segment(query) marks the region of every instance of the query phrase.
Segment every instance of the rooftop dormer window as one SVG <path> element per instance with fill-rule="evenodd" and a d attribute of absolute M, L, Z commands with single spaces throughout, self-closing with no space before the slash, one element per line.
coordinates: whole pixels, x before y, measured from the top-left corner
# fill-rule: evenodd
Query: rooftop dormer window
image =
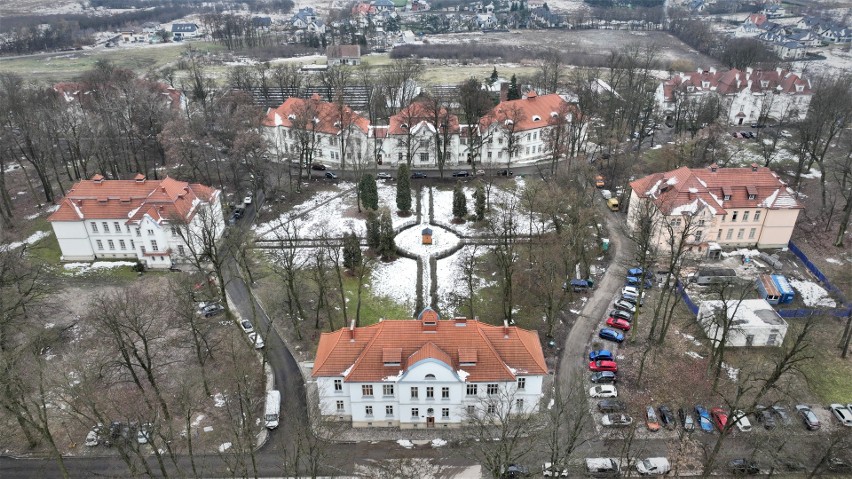
<path fill-rule="evenodd" d="M 538 115 L 533 115 L 532 117 L 532 121 L 535 122 L 541 121 L 541 117 Z"/>

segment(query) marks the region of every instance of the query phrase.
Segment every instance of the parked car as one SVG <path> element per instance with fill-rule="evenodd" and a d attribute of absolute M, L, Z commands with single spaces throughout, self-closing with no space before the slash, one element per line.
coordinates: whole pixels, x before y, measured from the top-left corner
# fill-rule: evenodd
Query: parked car
<path fill-rule="evenodd" d="M 137 444 L 147 444 L 150 440 L 153 429 L 153 425 L 150 423 L 142 423 L 137 430 Z"/>
<path fill-rule="evenodd" d="M 376 176 L 377 179 L 386 180 L 391 180 L 393 179 L 391 175 L 389 173 L 385 172 L 378 172 Z"/>
<path fill-rule="evenodd" d="M 623 342 L 624 338 L 624 334 L 615 330 L 608 328 L 602 328 L 599 333 L 599 337 L 606 340 L 613 341 L 619 343 Z"/>
<path fill-rule="evenodd" d="M 522 477 L 526 477 L 530 475 L 529 469 L 525 466 L 516 464 L 509 464 L 503 473 L 501 478 L 508 479 L 514 479 Z"/>
<path fill-rule="evenodd" d="M 633 296 L 623 296 L 619 299 L 630 303 L 635 307 L 638 306 L 642 306 L 644 303 L 644 294 L 642 298 L 637 298 Z"/>
<path fill-rule="evenodd" d="M 265 344 L 261 336 L 256 332 L 247 333 L 249 340 L 255 349 L 261 349 L 265 347 Z"/>
<path fill-rule="evenodd" d="M 542 467 L 542 475 L 545 477 L 569 477 L 569 468 L 560 467 L 549 462 L 545 462 Z"/>
<path fill-rule="evenodd" d="M 659 415 L 662 425 L 668 429 L 671 429 L 675 427 L 675 419 L 674 415 L 671 410 L 667 405 L 660 405 L 658 409 Z"/>
<path fill-rule="evenodd" d="M 322 171 L 326 170 L 326 166 L 321 163 L 313 162 L 311 166 L 312 171 L 313 170 Z"/>
<path fill-rule="evenodd" d="M 96 446 L 100 443 L 101 439 L 101 433 L 103 430 L 103 425 L 100 423 L 96 424 L 88 433 L 85 440 L 85 446 L 90 447 Z"/>
<path fill-rule="evenodd" d="M 809 430 L 817 430 L 821 428 L 821 424 L 819 420 L 815 414 L 809 406 L 805 405 L 796 405 L 795 407 L 801 418 L 805 426 Z"/>
<path fill-rule="evenodd" d="M 422 179 L 427 178 L 427 175 L 425 173 L 419 172 L 413 172 L 411 175 L 411 179 Z"/>
<path fill-rule="evenodd" d="M 708 412 L 704 407 L 700 405 L 695 405 L 695 411 L 697 420 L 702 431 L 707 432 L 713 432 L 713 425 Z"/>
<path fill-rule="evenodd" d="M 638 287 L 642 283 L 642 279 L 638 277 L 631 276 L 627 276 L 625 280 L 625 287 Z M 649 278 L 644 281 L 644 288 L 649 289 L 653 288 L 653 283 Z"/>
<path fill-rule="evenodd" d="M 601 424 L 606 427 L 623 427 L 630 426 L 633 422 L 633 418 L 627 414 L 621 413 L 610 413 L 604 415 L 601 419 Z"/>
<path fill-rule="evenodd" d="M 606 322 L 607 326 L 625 331 L 629 331 L 631 327 L 630 322 L 621 318 L 609 317 Z"/>
<path fill-rule="evenodd" d="M 711 417 L 715 425 L 720 432 L 724 432 L 728 422 L 728 416 L 724 409 L 717 407 L 715 407 L 710 410 Z"/>
<path fill-rule="evenodd" d="M 656 476 L 665 475 L 669 473 L 671 469 L 668 459 L 664 457 L 654 457 L 642 459 L 637 461 L 635 466 L 638 473 L 643 476 L 653 475 Z"/>
<path fill-rule="evenodd" d="M 772 412 L 778 416 L 781 424 L 786 426 L 792 424 L 792 421 L 786 409 L 783 406 L 775 405 L 771 407 Z"/>
<path fill-rule="evenodd" d="M 200 312 L 203 317 L 208 318 L 215 316 L 223 312 L 225 308 L 221 304 L 217 303 L 213 303 L 206 305 L 202 308 Z"/>
<path fill-rule="evenodd" d="M 739 458 L 730 461 L 728 465 L 731 471 L 735 475 L 754 475 L 759 474 L 760 470 L 758 466 L 755 462 L 748 459 L 743 458 Z"/>
<path fill-rule="evenodd" d="M 747 415 L 741 410 L 737 410 L 732 413 L 731 418 L 738 429 L 742 432 L 748 432 L 752 430 L 752 426 L 749 420 Z"/>
<path fill-rule="evenodd" d="M 615 386 L 610 384 L 605 384 L 603 385 L 598 385 L 590 388 L 589 393 L 590 397 L 595 398 L 617 398 L 617 390 Z"/>
<path fill-rule="evenodd" d="M 242 320 L 241 322 L 240 320 L 240 325 L 244 332 L 246 333 L 250 333 L 254 331 L 254 330 L 253 326 L 251 322 L 247 320 Z"/>
<path fill-rule="evenodd" d="M 774 429 L 776 426 L 776 421 L 769 408 L 759 405 L 756 408 L 755 416 L 758 422 L 763 424 L 764 428 L 768 430 Z"/>
<path fill-rule="evenodd" d="M 615 399 L 606 399 L 599 402 L 597 407 L 600 412 L 605 413 L 612 413 L 623 412 L 626 408 L 624 403 Z"/>
<path fill-rule="evenodd" d="M 690 432 L 694 431 L 695 426 L 694 421 L 692 415 L 688 413 L 685 409 L 679 407 L 678 412 L 678 416 L 680 420 L 682 426 L 686 432 Z"/>
<path fill-rule="evenodd" d="M 634 267 L 627 270 L 627 276 L 641 277 L 645 276 L 651 277 L 650 276 L 651 274 L 650 270 L 647 275 L 645 273 L 644 269 L 640 267 Z"/>
<path fill-rule="evenodd" d="M 852 411 L 844 405 L 835 403 L 830 405 L 829 408 L 834 415 L 843 426 L 852 427 Z"/>
<path fill-rule="evenodd" d="M 452 176 L 455 177 L 469 177 L 471 176 L 469 171 L 465 170 L 463 170 L 459 171 L 453 172 Z"/>
<path fill-rule="evenodd" d="M 609 361 L 613 360 L 613 355 L 611 351 L 607 350 L 594 350 L 589 353 L 589 361 L 605 360 L 609 360 Z"/>
<path fill-rule="evenodd" d="M 653 407 L 648 405 L 646 408 L 646 426 L 648 430 L 654 432 L 659 431 L 660 427 L 659 420 Z"/>
<path fill-rule="evenodd" d="M 330 171 L 326 171 L 324 176 L 325 176 L 326 179 L 329 179 L 334 180 L 338 178 L 336 174 Z"/>
<path fill-rule="evenodd" d="M 613 305 L 615 308 L 623 310 L 630 313 L 635 313 L 636 309 L 635 304 L 625 300 L 621 299 L 613 303 Z"/>
<path fill-rule="evenodd" d="M 504 169 L 504 170 L 499 171 L 498 175 L 501 176 L 510 176 L 514 175 L 513 171 L 511 170 Z"/>
<path fill-rule="evenodd" d="M 117 421 L 111 422 L 105 438 L 104 439 L 104 446 L 111 447 L 117 439 L 121 438 L 122 423 Z"/>
<path fill-rule="evenodd" d="M 627 321 L 631 321 L 633 316 L 632 314 L 626 311 L 617 309 L 614 309 L 609 312 L 609 316 L 612 317 L 619 318 L 623 319 Z"/>
<path fill-rule="evenodd" d="M 617 383 L 617 378 L 616 373 L 611 371 L 598 371 L 600 372 L 595 372 L 590 375 L 590 382 L 598 384 L 608 384 Z"/>
<path fill-rule="evenodd" d="M 752 129 L 753 128 L 762 128 L 766 127 L 766 125 L 762 123 L 759 123 L 755 122 L 750 125 Z"/>
<path fill-rule="evenodd" d="M 598 188 L 603 188 L 605 185 L 605 181 L 603 176 L 599 175 L 598 174 L 595 178 L 595 186 Z"/>
<path fill-rule="evenodd" d="M 614 458 L 604 457 L 600 458 L 585 458 L 586 475 L 593 477 L 620 477 L 620 466 L 618 460 Z"/>
<path fill-rule="evenodd" d="M 590 370 L 594 372 L 601 371 L 608 371 L 617 372 L 618 369 L 616 361 L 604 360 L 598 360 L 596 361 L 590 361 L 589 366 Z"/>

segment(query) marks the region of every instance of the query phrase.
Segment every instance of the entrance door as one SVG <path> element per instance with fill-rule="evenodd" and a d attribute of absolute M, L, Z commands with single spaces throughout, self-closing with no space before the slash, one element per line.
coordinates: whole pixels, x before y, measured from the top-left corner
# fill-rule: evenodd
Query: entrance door
<path fill-rule="evenodd" d="M 435 424 L 435 418 L 432 416 L 430 416 L 426 418 L 426 424 L 427 428 L 434 428 Z"/>
<path fill-rule="evenodd" d="M 747 335 L 746 338 L 746 346 L 750 347 L 753 345 L 754 335 Z"/>

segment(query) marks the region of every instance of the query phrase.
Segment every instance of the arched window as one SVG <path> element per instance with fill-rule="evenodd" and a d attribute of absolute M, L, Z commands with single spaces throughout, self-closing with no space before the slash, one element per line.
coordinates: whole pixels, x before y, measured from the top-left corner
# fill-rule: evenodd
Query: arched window
<path fill-rule="evenodd" d="M 435 380 L 436 378 L 437 377 L 433 374 L 428 374 L 425 376 L 425 380 Z"/>

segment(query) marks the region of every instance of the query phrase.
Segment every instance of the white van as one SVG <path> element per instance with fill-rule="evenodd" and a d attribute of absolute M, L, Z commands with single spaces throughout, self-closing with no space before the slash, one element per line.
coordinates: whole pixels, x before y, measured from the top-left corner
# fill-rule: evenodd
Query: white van
<path fill-rule="evenodd" d="M 276 390 L 267 391 L 264 421 L 265 419 L 265 426 L 269 429 L 274 429 L 278 427 L 279 423 L 279 417 L 281 400 L 280 391 Z"/>
<path fill-rule="evenodd" d="M 585 458 L 587 475 L 588 474 L 593 477 L 618 477 L 620 474 L 620 467 L 618 461 L 612 458 Z"/>

